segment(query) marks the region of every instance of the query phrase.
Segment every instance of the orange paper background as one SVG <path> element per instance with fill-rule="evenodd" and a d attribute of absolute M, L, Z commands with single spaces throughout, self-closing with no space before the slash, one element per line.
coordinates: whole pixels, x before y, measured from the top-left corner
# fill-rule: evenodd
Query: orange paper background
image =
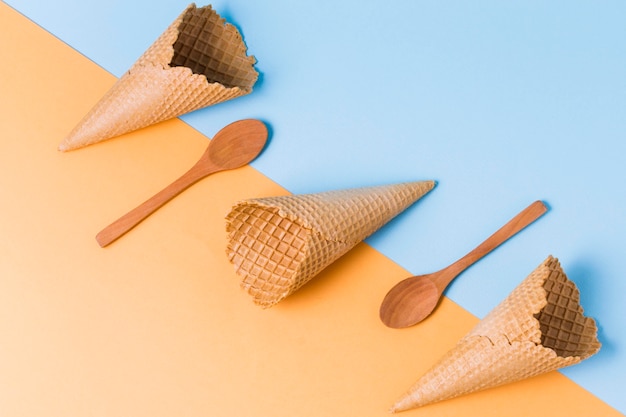
<path fill-rule="evenodd" d="M 410 274 L 365 244 L 361 244 L 293 296 L 268 311 L 257 308 L 242 290 L 225 254 L 224 217 L 235 200 L 288 193 L 251 167 L 214 175 L 192 187 L 111 246 L 101 250 L 93 238 L 100 229 L 172 181 L 194 163 L 207 145 L 207 138 L 179 120 L 172 120 L 95 146 L 64 154 L 55 149 L 63 136 L 115 81 L 111 75 L 5 5 L 0 3 L 0 28 L 6 40 L 20 33 L 15 42 L 4 42 L 5 62 L 0 67 L 0 117 L 2 128 L 0 147 L 0 416 L 173 416 L 382 416 L 399 395 L 476 323 L 477 319 L 446 298 L 433 316 L 417 327 L 400 331 L 383 327 L 376 314 L 381 299 L 390 286 Z M 404 415 L 526 416 L 538 413 L 554 416 L 621 415 L 556 371 L 543 376 L 408 412 Z"/>

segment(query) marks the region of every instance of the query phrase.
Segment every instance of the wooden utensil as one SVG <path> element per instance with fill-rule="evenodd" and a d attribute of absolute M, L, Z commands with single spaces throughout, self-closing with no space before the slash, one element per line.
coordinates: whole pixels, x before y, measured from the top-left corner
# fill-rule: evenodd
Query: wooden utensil
<path fill-rule="evenodd" d="M 221 129 L 210 142 L 205 152 L 192 168 L 171 184 L 149 199 L 114 222 L 97 234 L 96 239 L 100 247 L 105 247 L 123 235 L 167 202 L 201 179 L 216 172 L 238 168 L 247 164 L 256 158 L 265 146 L 268 134 L 265 124 L 259 120 L 247 119 L 234 122 Z"/>
<path fill-rule="evenodd" d="M 466 269 L 537 219 L 548 210 L 542 201 L 535 201 L 477 247 L 462 258 L 440 271 L 426 275 L 414 276 L 401 281 L 392 288 L 384 298 L 379 311 L 380 318 L 385 325 L 392 328 L 403 328 L 411 326 L 421 321 L 431 314 L 437 305 L 445 289 L 451 281 Z"/>

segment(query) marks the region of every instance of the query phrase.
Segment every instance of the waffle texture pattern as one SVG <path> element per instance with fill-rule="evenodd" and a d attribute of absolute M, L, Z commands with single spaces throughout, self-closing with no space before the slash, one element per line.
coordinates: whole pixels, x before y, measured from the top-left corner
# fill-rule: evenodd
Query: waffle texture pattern
<path fill-rule="evenodd" d="M 427 372 L 409 390 L 392 408 L 393 412 L 402 411 L 527 378 L 575 364 L 596 353 L 601 345 L 597 338 L 597 328 L 593 319 L 584 316 L 579 300 L 579 292 L 574 283 L 568 279 L 556 258 L 550 256 L 539 266 L 506 298 L 497 306 Z"/>
<path fill-rule="evenodd" d="M 416 182 L 307 194 L 251 199 L 237 203 L 226 217 L 228 237 L 227 254 L 237 273 L 242 277 L 241 286 L 252 296 L 255 303 L 264 307 L 271 307 L 301 287 L 322 270 L 424 195 L 434 187 L 434 181 Z"/>
<path fill-rule="evenodd" d="M 241 36 L 235 27 L 227 23 L 209 6 L 198 8 L 193 4 L 186 9 L 111 88 L 68 135 L 59 146 L 59 150 L 66 151 L 82 147 L 114 137 L 212 105 L 250 93 L 258 77 L 254 68 L 255 58 L 246 54 L 246 48 Z"/>

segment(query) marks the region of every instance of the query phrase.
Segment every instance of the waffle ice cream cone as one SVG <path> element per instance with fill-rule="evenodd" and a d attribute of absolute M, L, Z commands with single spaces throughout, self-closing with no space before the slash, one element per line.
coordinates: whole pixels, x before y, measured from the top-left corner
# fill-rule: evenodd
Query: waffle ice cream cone
<path fill-rule="evenodd" d="M 228 236 L 227 255 L 242 279 L 241 286 L 252 296 L 255 303 L 263 307 L 271 307 L 301 287 L 322 270 L 424 195 L 434 187 L 434 181 L 417 182 L 325 192 L 314 194 L 293 195 L 245 200 L 236 204 L 226 218 Z"/>
<path fill-rule="evenodd" d="M 596 325 L 593 319 L 584 316 L 579 301 L 579 292 L 574 283 L 567 278 L 557 259 L 550 256 L 537 268 L 504 300 L 496 307 L 448 353 L 410 388 L 408 392 L 396 402 L 390 411 L 398 412 L 535 376 L 575 364 L 594 354 L 600 349 Z"/>
<path fill-rule="evenodd" d="M 255 58 L 246 54 L 246 47 L 237 29 L 223 20 L 210 6 L 198 8 L 192 3 L 144 53 L 133 65 L 112 87 L 59 145 L 60 150 L 65 151 L 83 147 L 209 106 L 250 93 L 259 75 L 254 68 Z"/>

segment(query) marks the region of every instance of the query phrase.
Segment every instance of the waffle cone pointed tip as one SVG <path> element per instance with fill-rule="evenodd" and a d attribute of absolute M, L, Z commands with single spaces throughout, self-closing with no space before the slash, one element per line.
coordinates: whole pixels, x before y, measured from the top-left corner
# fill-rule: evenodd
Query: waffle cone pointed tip
<path fill-rule="evenodd" d="M 59 151 L 64 152 L 69 150 L 68 144 L 64 141 L 59 144 L 58 149 Z"/>
<path fill-rule="evenodd" d="M 396 413 L 409 410 L 409 409 L 414 408 L 414 403 L 415 401 L 409 396 L 408 396 L 399 400 L 390 408 L 389 412 L 393 414 Z"/>
<path fill-rule="evenodd" d="M 579 292 L 574 283 L 567 278 L 557 259 L 550 256 L 538 267 L 496 307 L 430 369 L 397 401 L 391 410 L 402 411 L 457 397 L 466 394 L 517 381 L 576 364 L 597 352 L 601 346 L 597 338 L 597 328 L 593 319 L 584 316 L 579 300 Z"/>
<path fill-rule="evenodd" d="M 241 279 L 241 286 L 252 296 L 255 303 L 263 307 L 270 307 L 296 291 L 326 267 L 374 232 L 433 188 L 434 180 L 325 192 L 314 194 L 293 195 L 245 200 L 236 204 L 226 218 L 229 240 L 226 253 Z"/>

